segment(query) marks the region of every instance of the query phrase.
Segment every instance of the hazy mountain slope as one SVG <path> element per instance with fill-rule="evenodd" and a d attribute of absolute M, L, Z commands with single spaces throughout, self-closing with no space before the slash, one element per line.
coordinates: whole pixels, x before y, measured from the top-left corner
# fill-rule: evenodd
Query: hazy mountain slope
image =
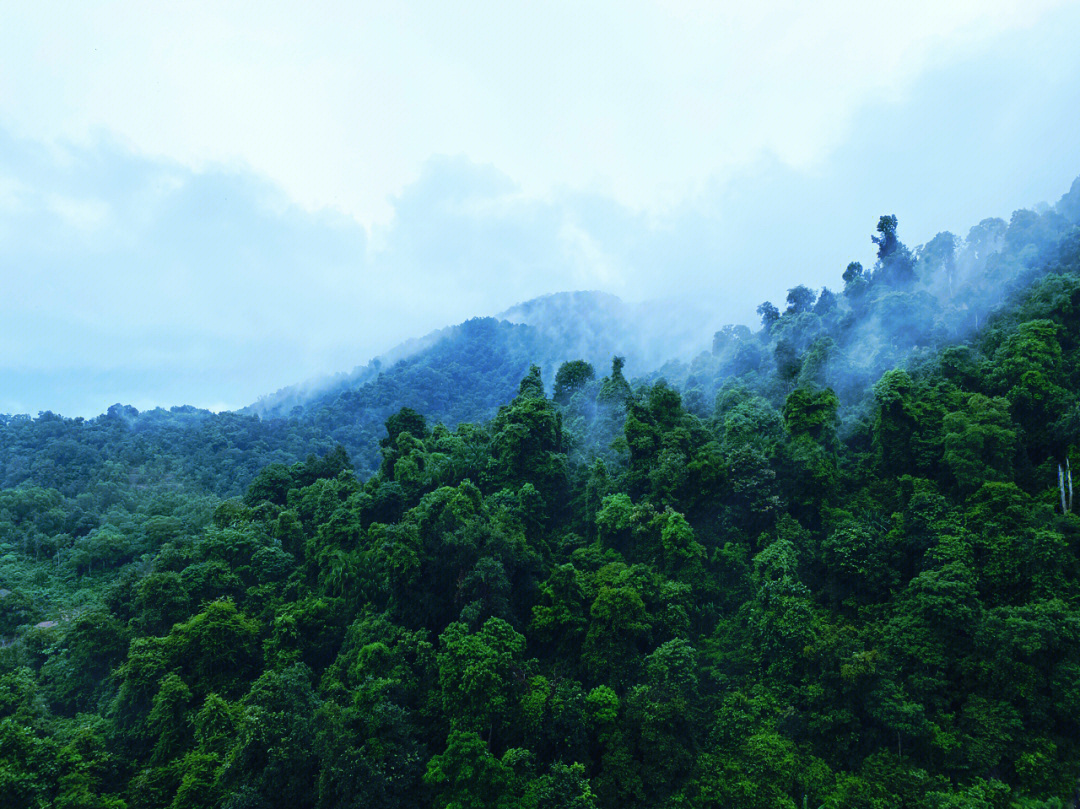
<path fill-rule="evenodd" d="M 552 295 L 514 307 L 501 318 L 476 318 L 408 342 L 350 373 L 279 391 L 238 412 L 217 414 L 185 406 L 141 412 L 120 404 L 96 419 L 67 419 L 49 412 L 34 420 L 26 416 L 0 417 L 0 486 L 32 484 L 74 495 L 104 476 L 108 464 L 122 464 L 130 480 L 165 482 L 227 497 L 241 492 L 259 469 L 272 462 L 292 463 L 341 443 L 347 449 L 359 474 L 364 478 L 377 470 L 384 420 L 402 407 L 412 407 L 433 422 L 485 421 L 516 392 L 518 382 L 533 362 L 541 366 L 549 387 L 561 362 L 582 357 L 603 368 L 615 353 L 630 356 L 628 371 L 638 374 L 647 369 L 639 363 L 685 348 L 664 331 L 660 316 L 642 317 L 643 307 L 629 307 L 613 296 L 588 291 Z"/>
<path fill-rule="evenodd" d="M 446 337 L 453 327 L 448 327 L 430 333 L 422 337 L 409 339 L 364 365 L 355 367 L 351 372 L 341 372 L 333 375 L 317 377 L 298 384 L 292 385 L 261 397 L 258 401 L 237 411 L 246 414 L 257 415 L 264 418 L 286 418 L 298 407 L 302 408 L 313 401 L 331 398 L 344 391 L 358 387 L 376 378 L 381 371 L 430 347 Z"/>
<path fill-rule="evenodd" d="M 686 360 L 701 350 L 716 327 L 707 311 L 688 307 L 685 303 L 659 302 L 631 305 L 610 294 L 593 291 L 552 293 L 514 306 L 490 318 L 478 318 L 527 326 L 532 333 L 520 333 L 510 340 L 541 367 L 548 382 L 559 364 L 573 358 L 606 364 L 616 352 L 625 357 L 634 373 L 644 373 L 680 356 Z M 313 380 L 279 390 L 242 409 L 242 413 L 277 419 L 297 414 L 294 409 L 318 409 L 332 403 L 337 396 L 376 381 L 380 374 L 394 375 L 396 369 L 426 364 L 424 356 L 429 353 L 445 361 L 470 339 L 488 339 L 482 331 L 459 323 L 408 341 L 352 371 Z"/>
<path fill-rule="evenodd" d="M 547 295 L 517 305 L 499 314 L 497 318 L 528 325 L 539 331 L 543 344 L 554 347 L 553 355 L 566 359 L 584 359 L 599 366 L 608 364 L 613 352 L 625 358 L 630 372 L 636 375 L 650 372 L 673 360 L 688 360 L 706 348 L 711 336 L 719 325 L 707 301 L 674 298 L 629 304 L 613 295 L 595 292 L 571 292 Z"/>
<path fill-rule="evenodd" d="M 1080 179 L 1054 207 L 1016 211 L 1009 221 L 984 219 L 961 240 L 946 233 L 910 251 L 897 240 L 886 262 L 845 274 L 842 292 L 826 294 L 795 287 L 786 310 L 765 311 L 764 328 L 726 327 L 715 334 L 711 348 L 701 336 L 709 313 L 692 316 L 670 305 L 630 306 L 609 295 L 591 292 L 562 293 L 519 304 L 495 318 L 476 319 L 404 344 L 379 361 L 314 385 L 283 390 L 239 413 L 216 414 L 185 407 L 139 413 L 119 405 L 97 419 L 66 419 L 56 415 L 0 417 L 0 485 L 36 485 L 74 495 L 118 474 L 130 482 L 166 484 L 226 496 L 241 492 L 258 469 L 272 462 L 291 463 L 343 443 L 362 478 L 377 469 L 386 416 L 407 405 L 434 422 L 483 421 L 516 392 L 518 382 L 531 363 L 539 364 L 549 390 L 559 363 L 583 357 L 604 374 L 614 353 L 627 356 L 626 376 L 650 381 L 662 376 L 685 392 L 687 406 L 702 416 L 712 415 L 716 394 L 734 380 L 778 402 L 797 385 L 826 385 L 838 392 L 842 409 L 857 407 L 869 394 L 873 382 L 888 368 L 919 362 L 941 346 L 966 338 L 1036 279 L 1052 271 L 1075 245 L 1075 228 L 1080 219 Z M 891 277 L 908 263 L 911 277 Z"/>
<path fill-rule="evenodd" d="M 643 375 L 645 381 L 662 377 L 693 395 L 688 400 L 700 413 L 711 412 L 716 394 L 727 384 L 737 381 L 779 403 L 794 387 L 829 387 L 839 395 L 842 410 L 861 407 L 872 393 L 872 384 L 887 370 L 928 362 L 941 348 L 969 340 L 995 318 L 1013 308 L 1041 278 L 1060 271 L 1071 272 L 1080 242 L 1080 177 L 1056 205 L 1015 211 L 1008 222 L 991 217 L 970 228 L 965 238 L 944 231 L 925 244 L 909 249 L 901 240 L 903 226 L 893 217 L 881 216 L 874 240 L 878 247 L 878 260 L 869 268 L 853 262 L 845 270 L 835 292 L 796 286 L 789 290 L 785 307 L 766 302 L 757 308 L 763 326 L 756 332 L 742 326 L 726 326 L 714 335 L 711 352 L 699 354 L 689 363 L 675 361 Z"/>
<path fill-rule="evenodd" d="M 942 276 L 966 250 L 906 249 L 886 220 L 877 266 L 848 274 L 842 299 L 793 288 L 788 312 L 762 306 L 762 330 L 721 330 L 711 354 L 665 370 L 684 374 L 685 395 L 664 382 L 629 385 L 616 362 L 602 380 L 575 363 L 549 399 L 538 368 L 529 368 L 490 422 L 448 430 L 409 412 L 389 419 L 385 463 L 364 481 L 351 474 L 344 452 L 265 466 L 240 498 L 222 502 L 193 493 L 200 480 L 276 452 L 287 454 L 394 400 L 454 413 L 483 407 L 523 353 L 536 350 L 536 326 L 478 319 L 370 382 L 290 419 L 117 408 L 89 424 L 54 417 L 1 422 L 35 474 L 61 475 L 97 453 L 99 478 L 65 479 L 65 491 L 30 484 L 0 491 L 0 769 L 5 806 L 501 806 L 643 809 L 650 807 L 1064 807 L 1074 800 L 1080 761 L 1080 526 L 1069 471 L 1080 441 L 1080 231 L 1064 213 L 1016 214 L 971 267 L 972 287 Z M 153 475 L 179 469 L 176 485 Z"/>
<path fill-rule="evenodd" d="M 550 387 L 558 367 L 567 360 L 584 359 L 603 369 L 615 354 L 627 356 L 629 373 L 644 373 L 677 355 L 701 350 L 710 331 L 705 316 L 679 315 L 663 306 L 630 306 L 613 296 L 592 291 L 551 294 L 513 307 L 495 318 L 478 318 L 435 332 L 394 352 L 406 356 L 391 365 L 382 359 L 307 392 L 300 388 L 287 389 L 244 410 L 269 419 L 287 417 L 315 426 L 321 434 L 346 446 L 360 474 L 371 474 L 379 463 L 378 442 L 384 435 L 383 422 L 401 407 L 411 407 L 431 421 L 452 426 L 463 421 L 485 421 L 516 392 L 517 384 L 532 363 L 540 367 L 545 381 Z"/>

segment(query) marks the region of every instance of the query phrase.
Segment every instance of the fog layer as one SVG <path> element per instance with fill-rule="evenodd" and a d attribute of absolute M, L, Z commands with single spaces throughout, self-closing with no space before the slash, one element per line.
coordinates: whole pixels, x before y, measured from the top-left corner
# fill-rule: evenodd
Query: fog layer
<path fill-rule="evenodd" d="M 1000 38 L 992 54 L 973 52 L 930 69 L 903 94 L 885 92 L 837 125 L 847 134 L 825 158 L 796 168 L 781 157 L 764 156 L 724 175 L 704 175 L 699 190 L 643 212 L 620 203 L 614 194 L 564 187 L 539 194 L 522 178 L 464 155 L 430 157 L 412 183 L 387 201 L 392 215 L 369 231 L 350 216 L 298 207 L 282 190 L 242 164 L 207 165 L 201 171 L 144 154 L 104 134 L 81 145 L 39 142 L 0 127 L 0 411 L 92 416 L 119 400 L 141 408 L 188 403 L 217 409 L 239 407 L 300 380 L 354 369 L 408 339 L 553 292 L 594 288 L 618 296 L 631 306 L 646 300 L 694 300 L 719 323 L 755 324 L 754 307 L 764 299 L 781 300 L 792 285 L 831 286 L 851 259 L 870 267 L 876 256 L 867 236 L 880 213 L 896 213 L 909 246 L 929 242 L 942 229 L 963 235 L 972 223 L 1058 198 L 1080 166 L 1080 147 L 1071 120 L 1080 100 L 1080 72 L 1065 9 L 1062 19 Z"/>

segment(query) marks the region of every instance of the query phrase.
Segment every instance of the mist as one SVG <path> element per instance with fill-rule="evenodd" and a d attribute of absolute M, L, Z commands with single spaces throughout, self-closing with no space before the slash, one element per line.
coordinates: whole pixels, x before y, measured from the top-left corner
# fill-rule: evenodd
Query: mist
<path fill-rule="evenodd" d="M 839 278 L 851 260 L 872 268 L 876 254 L 869 237 L 880 214 L 896 213 L 904 242 L 914 248 L 946 230 L 963 237 L 974 223 L 1058 199 L 1080 167 L 1080 143 L 1070 136 L 1072 114 L 1080 100 L 1080 73 L 1068 23 L 1077 10 L 1062 9 L 996 37 L 993 49 L 970 47 L 929 63 L 909 82 L 865 99 L 835 119 L 837 135 L 810 160 L 795 160 L 786 148 L 761 149 L 722 170 L 704 162 L 699 182 L 646 204 L 601 183 L 538 185 L 533 174 L 508 162 L 464 152 L 430 154 L 384 203 L 387 215 L 365 220 L 341 208 L 301 204 L 291 189 L 242 159 L 196 164 L 163 156 L 103 130 L 77 140 L 38 137 L 30 128 L 0 123 L 0 412 L 94 416 L 118 401 L 141 409 L 186 404 L 218 410 L 239 408 L 281 389 L 362 369 L 375 357 L 401 359 L 404 343 L 475 317 L 522 317 L 515 306 L 554 293 L 591 289 L 620 298 L 628 331 L 619 335 L 631 374 L 645 374 L 672 357 L 689 363 L 724 323 L 758 328 L 757 305 L 766 299 L 781 303 L 794 285 L 843 291 Z"/>

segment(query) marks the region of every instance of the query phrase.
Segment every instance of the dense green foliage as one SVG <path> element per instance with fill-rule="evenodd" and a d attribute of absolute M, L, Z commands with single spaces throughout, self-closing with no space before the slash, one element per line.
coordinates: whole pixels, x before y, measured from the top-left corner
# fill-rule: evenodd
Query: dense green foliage
<path fill-rule="evenodd" d="M 726 328 L 696 362 L 631 385 L 618 356 L 605 377 L 584 360 L 560 367 L 549 399 L 538 366 L 523 373 L 491 420 L 445 425 L 406 405 L 384 420 L 377 467 L 357 476 L 347 451 L 313 420 L 115 409 L 96 420 L 8 419 L 0 428 L 0 637 L 0 805 L 7 807 L 801 807 L 1063 807 L 1075 797 L 1080 764 L 1080 518 L 1073 514 L 1069 464 L 1080 442 L 1080 231 L 1067 215 L 1080 184 L 1056 209 L 978 225 L 960 248 L 948 233 L 913 251 L 899 241 L 895 216 L 878 221 L 876 267 L 849 266 L 842 295 L 793 288 L 785 311 L 762 305 L 763 329 Z M 498 328 L 477 320 L 480 347 L 497 338 Z"/>
<path fill-rule="evenodd" d="M 404 406 L 452 428 L 461 422 L 487 422 L 515 394 L 520 378 L 535 364 L 549 381 L 566 361 L 578 360 L 582 365 L 606 363 L 614 353 L 623 355 L 633 368 L 656 368 L 688 340 L 688 334 L 703 333 L 694 317 L 676 319 L 648 307 L 629 307 L 613 296 L 595 292 L 556 293 L 521 304 L 504 313 L 506 319 L 475 318 L 409 342 L 349 374 L 279 391 L 244 409 L 243 413 L 259 415 L 282 431 L 314 436 L 345 446 L 359 475 L 365 478 L 381 466 L 380 446 L 384 421 Z M 694 351 L 701 349 L 699 336 L 692 341 Z"/>

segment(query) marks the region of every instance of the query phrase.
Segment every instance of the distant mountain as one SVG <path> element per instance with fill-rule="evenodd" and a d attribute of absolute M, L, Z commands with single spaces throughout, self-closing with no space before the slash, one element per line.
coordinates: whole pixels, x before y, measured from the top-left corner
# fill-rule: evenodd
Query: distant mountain
<path fill-rule="evenodd" d="M 677 355 L 689 360 L 693 352 L 706 349 L 714 327 L 704 312 L 688 315 L 686 309 L 664 304 L 628 305 L 612 294 L 581 291 L 551 294 L 516 305 L 495 317 L 475 318 L 406 343 L 352 372 L 280 390 L 239 412 L 267 420 L 292 419 L 319 427 L 319 434 L 344 444 L 361 474 L 373 472 L 379 463 L 378 444 L 386 418 L 402 407 L 411 407 L 429 420 L 453 426 L 463 421 L 484 421 L 515 394 L 520 381 L 533 363 L 539 366 L 549 390 L 559 365 L 568 360 L 585 359 L 603 375 L 615 354 L 626 357 L 628 370 L 635 375 L 653 371 Z"/>
<path fill-rule="evenodd" d="M 633 387 L 663 379 L 682 392 L 687 408 L 703 418 L 720 417 L 722 395 L 734 386 L 751 390 L 778 405 L 796 388 L 830 388 L 837 394 L 844 419 L 872 410 L 876 379 L 894 367 L 916 371 L 946 346 L 961 344 L 993 329 L 1044 276 L 1073 275 L 1080 248 L 1080 178 L 1056 205 L 1014 212 L 1009 221 L 985 218 L 961 238 L 945 232 L 910 250 L 898 239 L 896 217 L 882 216 L 878 224 L 878 261 L 871 267 L 850 264 L 836 293 L 797 286 L 789 290 L 786 309 L 762 303 L 762 329 L 728 325 L 716 332 L 706 305 L 670 301 L 631 305 L 603 292 L 561 292 L 521 303 L 493 317 L 476 318 L 405 343 L 353 371 L 280 390 L 241 411 L 215 414 L 184 406 L 144 412 L 118 405 L 97 419 L 66 419 L 56 414 L 0 417 L 0 488 L 38 485 L 72 497 L 104 478 L 140 487 L 162 485 L 228 497 L 242 492 L 258 470 L 271 463 L 291 464 L 343 444 L 362 480 L 378 470 L 385 420 L 402 407 L 411 407 L 432 424 L 483 423 L 514 397 L 531 364 L 538 365 L 549 393 L 560 363 L 581 358 L 594 365 L 596 380 L 577 394 L 586 410 L 599 392 L 614 355 L 626 357 L 625 372 Z M 994 353 L 993 338 L 984 350 Z"/>
<path fill-rule="evenodd" d="M 629 305 L 614 295 L 598 292 L 568 292 L 547 295 L 516 305 L 498 315 L 499 319 L 527 325 L 537 330 L 544 344 L 552 347 L 561 359 L 585 359 L 595 364 L 608 364 L 613 352 L 625 357 L 629 368 L 635 375 L 648 373 L 673 360 L 688 360 L 708 347 L 713 334 L 720 325 L 712 311 L 700 301 L 681 299 L 657 300 Z"/>
<path fill-rule="evenodd" d="M 488 320 L 529 327 L 508 341 L 505 347 L 528 347 L 524 370 L 530 363 L 539 364 L 549 385 L 559 364 L 570 359 L 584 359 L 598 366 L 606 366 L 615 354 L 624 356 L 634 373 L 646 373 L 675 358 L 687 359 L 707 347 L 717 325 L 706 310 L 690 310 L 684 302 L 651 302 L 633 305 L 625 303 L 617 296 L 597 291 L 576 291 L 550 294 L 520 303 L 490 318 L 476 318 L 469 322 Z M 329 404 L 340 395 L 375 382 L 381 374 L 392 374 L 426 362 L 422 357 L 437 356 L 446 360 L 468 340 L 487 335 L 484 329 L 464 323 L 439 329 L 422 337 L 411 339 L 349 372 L 312 379 L 265 396 L 237 412 L 268 418 L 294 417 Z"/>
<path fill-rule="evenodd" d="M 323 399 L 363 385 L 375 379 L 382 370 L 390 368 L 399 362 L 432 346 L 447 336 L 453 327 L 448 327 L 430 333 L 424 337 L 412 338 L 371 360 L 365 365 L 356 367 L 351 371 L 316 377 L 260 397 L 256 402 L 237 411 L 244 414 L 255 415 L 265 418 L 282 418 L 291 415 L 295 408 L 301 408 L 317 399 Z"/>
<path fill-rule="evenodd" d="M 450 805 L 620 807 L 808 806 L 1043 807 L 1073 805 L 1080 762 L 1080 531 L 1070 461 L 1080 457 L 1080 183 L 1056 206 L 982 221 L 963 238 L 944 232 L 912 250 L 901 242 L 896 216 L 879 217 L 874 266 L 848 265 L 839 293 L 793 286 L 782 309 L 763 302 L 761 329 L 727 325 L 688 362 L 659 363 L 699 326 L 684 308 L 632 306 L 598 292 L 551 295 L 431 334 L 385 361 L 263 401 L 265 416 L 178 408 L 143 413 L 118 405 L 96 419 L 0 417 L 0 806 L 99 806 L 284 805 Z M 569 366 L 549 399 L 554 367 L 575 357 L 606 367 Z"/>

